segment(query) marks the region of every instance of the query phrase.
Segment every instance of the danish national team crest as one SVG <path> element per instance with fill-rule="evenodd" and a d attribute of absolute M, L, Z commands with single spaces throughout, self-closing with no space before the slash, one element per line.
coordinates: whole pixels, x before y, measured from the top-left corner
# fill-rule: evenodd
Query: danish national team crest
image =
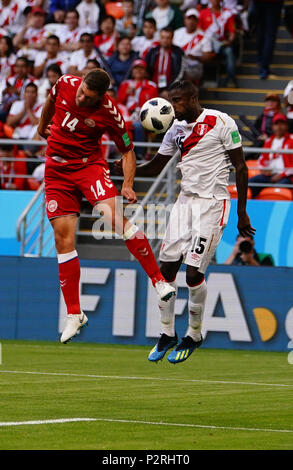
<path fill-rule="evenodd" d="M 194 129 L 197 135 L 202 136 L 206 134 L 208 132 L 209 128 L 208 124 L 204 123 L 199 123 L 196 125 L 196 129 Z"/>

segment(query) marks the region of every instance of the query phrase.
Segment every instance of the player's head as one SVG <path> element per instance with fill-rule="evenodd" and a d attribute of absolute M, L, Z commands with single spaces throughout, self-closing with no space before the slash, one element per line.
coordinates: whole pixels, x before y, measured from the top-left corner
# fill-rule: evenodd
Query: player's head
<path fill-rule="evenodd" d="M 176 119 L 181 120 L 185 120 L 189 122 L 193 120 L 196 113 L 200 107 L 198 100 L 198 91 L 194 84 L 190 81 L 186 80 L 181 80 L 173 83 L 169 86 L 169 98 L 174 108 L 175 114 Z"/>
<path fill-rule="evenodd" d="M 82 107 L 91 107 L 95 106 L 102 100 L 104 95 L 108 89 L 110 85 L 110 78 L 107 72 L 102 69 L 98 68 L 93 70 L 92 70 L 85 75 L 77 91 L 76 96 L 76 105 Z"/>

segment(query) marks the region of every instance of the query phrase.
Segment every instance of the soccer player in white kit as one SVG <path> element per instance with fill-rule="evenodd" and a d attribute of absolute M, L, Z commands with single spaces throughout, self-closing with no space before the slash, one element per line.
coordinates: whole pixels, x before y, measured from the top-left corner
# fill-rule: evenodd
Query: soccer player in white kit
<path fill-rule="evenodd" d="M 230 196 L 227 188 L 231 163 L 235 167 L 238 196 L 238 230 L 243 237 L 255 234 L 246 211 L 247 187 L 248 182 L 247 169 L 237 126 L 234 120 L 225 113 L 211 109 L 203 109 L 198 102 L 197 89 L 190 81 L 182 80 L 172 84 L 169 88 L 169 97 L 175 111 L 175 121 L 165 135 L 158 152 L 153 160 L 137 167 L 136 176 L 156 176 L 179 149 L 182 158 L 177 166 L 182 172 L 181 191 L 171 212 L 168 225 L 160 251 L 161 271 L 166 280 L 176 288 L 176 276 L 182 262 L 187 264 L 186 279 L 189 291 L 188 309 L 189 313 L 189 321 L 186 335 L 179 343 L 175 328 L 175 317 L 174 312 L 175 296 L 168 302 L 159 302 L 162 332 L 159 341 L 151 351 L 148 360 L 155 362 L 162 359 L 168 350 L 173 349 L 168 356 L 169 362 L 176 363 L 184 361 L 202 344 L 201 327 L 207 291 L 204 274 L 220 240 L 228 220 L 230 205 Z"/>

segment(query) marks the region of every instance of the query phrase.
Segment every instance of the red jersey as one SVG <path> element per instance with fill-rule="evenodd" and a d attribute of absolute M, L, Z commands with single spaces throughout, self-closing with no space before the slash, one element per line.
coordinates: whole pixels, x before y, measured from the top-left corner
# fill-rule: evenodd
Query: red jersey
<path fill-rule="evenodd" d="M 55 113 L 53 117 L 53 122 L 51 126 L 51 135 L 47 140 L 48 144 L 47 149 L 47 156 L 78 160 L 82 162 L 87 162 L 89 158 L 91 162 L 101 160 L 100 141 L 103 134 L 107 132 L 114 141 L 117 147 L 121 153 L 125 153 L 133 148 L 133 147 L 125 127 L 125 122 L 113 100 L 106 93 L 101 103 L 94 107 L 78 107 L 75 102 L 76 93 L 83 78 L 70 75 L 63 75 L 56 83 L 49 93 L 55 102 Z"/>
<path fill-rule="evenodd" d="M 206 8 L 202 10 L 201 9 L 200 14 L 198 28 L 203 30 L 207 36 L 218 36 L 219 40 L 223 40 L 228 37 L 230 33 L 234 33 L 236 31 L 235 18 L 233 11 L 228 9 L 224 8 L 219 12 L 213 12 L 210 8 Z"/>

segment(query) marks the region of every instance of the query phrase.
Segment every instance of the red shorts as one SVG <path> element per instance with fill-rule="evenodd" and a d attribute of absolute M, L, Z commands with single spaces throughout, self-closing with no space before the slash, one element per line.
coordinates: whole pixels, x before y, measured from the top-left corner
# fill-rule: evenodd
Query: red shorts
<path fill-rule="evenodd" d="M 45 172 L 45 190 L 47 215 L 49 219 L 75 213 L 79 215 L 82 198 L 84 195 L 93 207 L 97 202 L 117 196 L 118 192 L 110 178 L 110 171 L 105 161 L 92 163 L 85 165 L 58 162 L 51 158 L 47 158 Z"/>

